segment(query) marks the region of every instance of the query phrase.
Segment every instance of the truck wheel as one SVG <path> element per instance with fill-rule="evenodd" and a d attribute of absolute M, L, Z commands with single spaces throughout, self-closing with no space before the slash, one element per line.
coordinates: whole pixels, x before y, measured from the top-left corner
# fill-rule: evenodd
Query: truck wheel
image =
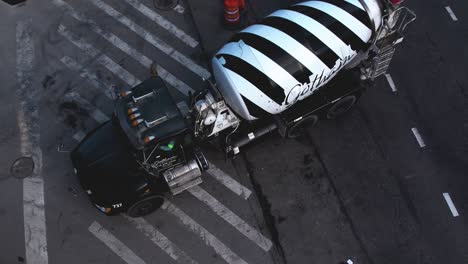
<path fill-rule="evenodd" d="M 304 131 L 305 126 L 309 126 L 310 127 L 315 126 L 315 125 L 318 121 L 318 116 L 316 115 L 310 115 L 296 122 L 289 128 L 287 133 L 287 137 L 292 139 L 297 137 L 301 135 Z"/>
<path fill-rule="evenodd" d="M 130 207 L 127 211 L 127 214 L 131 217 L 140 217 L 148 214 L 153 212 L 161 207 L 164 202 L 164 197 L 160 196 L 150 196 L 136 202 L 132 205 Z"/>
<path fill-rule="evenodd" d="M 354 95 L 350 95 L 341 99 L 337 102 L 332 105 L 328 111 L 326 117 L 329 119 L 334 119 L 346 113 L 347 112 L 353 107 L 357 100 L 357 97 Z"/>

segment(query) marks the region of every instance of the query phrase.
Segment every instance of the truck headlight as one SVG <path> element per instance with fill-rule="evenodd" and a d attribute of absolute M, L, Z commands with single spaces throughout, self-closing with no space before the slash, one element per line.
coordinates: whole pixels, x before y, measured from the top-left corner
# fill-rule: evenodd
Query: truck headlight
<path fill-rule="evenodd" d="M 107 208 L 100 206 L 96 204 L 94 204 L 98 209 L 104 213 L 105 213 L 107 214 L 111 212 L 111 208 Z"/>

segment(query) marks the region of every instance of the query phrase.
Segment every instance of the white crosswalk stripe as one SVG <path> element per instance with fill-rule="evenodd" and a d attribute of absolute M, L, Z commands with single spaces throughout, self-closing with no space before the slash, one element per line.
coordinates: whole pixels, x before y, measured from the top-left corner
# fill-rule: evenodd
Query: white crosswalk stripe
<path fill-rule="evenodd" d="M 98 50 L 90 44 L 86 42 L 82 39 L 75 36 L 69 31 L 67 29 L 64 25 L 60 24 L 58 30 L 58 32 L 68 40 L 79 48 L 91 57 L 96 58 L 97 63 L 98 62 L 125 82 L 131 87 L 132 87 L 142 82 L 137 78 L 119 65 L 107 56 L 103 54 Z"/>
<path fill-rule="evenodd" d="M 221 203 L 215 198 L 199 186 L 195 186 L 187 190 L 191 193 L 191 194 L 211 208 L 215 213 L 238 230 L 241 233 L 252 241 L 260 247 L 265 251 L 269 251 L 272 247 L 272 243 L 269 239 L 265 237 L 259 232 L 253 228 L 242 219 Z"/>
<path fill-rule="evenodd" d="M 183 251 L 174 244 L 163 234 L 151 225 L 143 218 L 132 218 L 126 215 L 121 215 L 130 222 L 139 230 L 145 234 L 154 243 L 163 250 L 173 259 L 179 263 L 184 264 L 198 264 L 190 257 Z"/>
<path fill-rule="evenodd" d="M 70 92 L 63 97 L 67 101 L 72 101 L 77 103 L 84 109 L 88 111 L 91 116 L 95 120 L 99 123 L 102 123 L 110 119 L 109 118 L 109 117 L 100 110 L 92 105 L 92 104 L 85 99 L 81 97 L 78 93 L 74 92 Z"/>
<path fill-rule="evenodd" d="M 123 0 L 127 3 L 133 7 L 144 15 L 175 36 L 184 42 L 184 43 L 193 48 L 197 47 L 199 43 L 194 39 L 176 26 L 172 23 L 154 11 L 143 4 L 138 0 Z"/>
<path fill-rule="evenodd" d="M 105 95 L 110 99 L 112 99 L 112 93 L 111 88 L 110 86 L 105 84 L 93 73 L 92 73 L 87 69 L 71 58 L 67 56 L 63 56 L 60 60 L 63 64 L 69 68 L 70 70 L 79 72 L 80 76 L 85 79 L 89 81 L 95 88 L 99 89 L 103 89 Z"/>
<path fill-rule="evenodd" d="M 149 69 L 153 61 L 140 52 L 133 48 L 124 41 L 112 33 L 104 30 L 97 25 L 93 20 L 87 18 L 83 15 L 77 12 L 68 4 L 61 0 L 53 0 L 53 3 L 67 11 L 72 17 L 81 22 L 88 24 L 94 32 L 100 35 L 110 43 L 125 53 L 130 57 L 137 61 L 145 67 Z M 189 92 L 194 92 L 194 90 L 186 84 L 174 76 L 165 69 L 159 65 L 156 65 L 159 76 L 168 83 L 185 95 L 189 95 Z"/>
<path fill-rule="evenodd" d="M 119 240 L 112 234 L 98 223 L 95 221 L 90 225 L 88 229 L 91 233 L 108 247 L 116 254 L 123 259 L 126 263 L 131 264 L 147 264 L 130 249 L 123 243 Z"/>
<path fill-rule="evenodd" d="M 219 182 L 225 186 L 233 192 L 238 195 L 245 199 L 248 199 L 252 192 L 249 189 L 242 185 L 223 171 L 215 166 L 214 164 L 210 163 L 209 162 L 209 166 L 210 168 L 206 172 Z"/>
<path fill-rule="evenodd" d="M 236 254 L 222 242 L 194 220 L 180 209 L 171 203 L 166 200 L 162 208 L 179 219 L 180 222 L 184 225 L 190 230 L 199 236 L 205 243 L 207 245 L 213 248 L 218 255 L 225 260 L 228 264 L 246 264 L 248 263 Z"/>
<path fill-rule="evenodd" d="M 100 0 L 91 0 L 91 3 L 102 10 L 110 16 L 114 18 L 144 39 L 158 49 L 178 62 L 182 65 L 186 67 L 193 72 L 201 77 L 206 79 L 210 78 L 211 74 L 207 70 L 202 67 L 198 65 L 190 59 L 157 37 L 153 34 L 149 32 L 109 5 L 104 2 Z"/>

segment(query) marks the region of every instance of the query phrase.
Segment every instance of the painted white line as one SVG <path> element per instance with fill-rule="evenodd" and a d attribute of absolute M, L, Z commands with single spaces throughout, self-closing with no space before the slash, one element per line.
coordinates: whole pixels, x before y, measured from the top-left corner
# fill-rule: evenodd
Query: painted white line
<path fill-rule="evenodd" d="M 73 135 L 73 139 L 79 142 L 84 139 L 84 138 L 86 135 L 83 131 L 79 131 L 77 132 Z"/>
<path fill-rule="evenodd" d="M 75 36 L 70 32 L 67 29 L 64 25 L 60 24 L 58 28 L 58 32 L 72 43 L 79 48 L 89 56 L 94 58 L 101 64 L 106 68 L 125 82 L 131 87 L 133 87 L 141 82 L 141 81 L 104 54 L 103 54 L 98 50 L 90 44 L 86 42 L 82 39 Z"/>
<path fill-rule="evenodd" d="M 101 226 L 98 222 L 94 221 L 89 227 L 88 230 L 97 238 L 113 251 L 117 255 L 123 259 L 126 263 L 131 264 L 147 264 L 130 249 L 107 230 Z"/>
<path fill-rule="evenodd" d="M 32 157 L 35 166 L 33 171 L 33 175 L 23 180 L 23 208 L 26 261 L 29 263 L 48 264 L 48 254 L 47 247 L 44 190 L 44 185 L 42 173 L 42 151 L 40 147 L 40 132 L 39 121 L 38 102 L 41 96 L 37 85 L 33 85 L 32 81 L 35 52 L 32 36 L 31 21 L 19 21 L 16 26 L 16 47 L 17 77 L 19 85 L 17 92 L 19 103 L 17 118 L 20 135 L 20 151 L 22 156 Z"/>
<path fill-rule="evenodd" d="M 63 56 L 60 60 L 63 64 L 73 71 L 79 72 L 80 76 L 85 79 L 87 80 L 94 86 L 98 89 L 103 90 L 104 94 L 110 99 L 113 99 L 112 94 L 112 88 L 110 85 L 106 84 L 101 80 L 93 73 L 88 70 L 82 65 L 81 65 L 77 62 L 71 58 L 67 56 Z"/>
<path fill-rule="evenodd" d="M 349 259 L 348 259 L 346 263 L 349 264 L 353 264 L 353 261 Z"/>
<path fill-rule="evenodd" d="M 447 193 L 443 193 L 443 195 L 450 210 L 453 216 L 455 217 L 459 216 L 459 214 L 449 194 Z"/>
<path fill-rule="evenodd" d="M 394 82 L 391 76 L 391 75 L 386 73 L 385 76 L 389 85 L 394 93 L 395 92 L 397 91 L 397 90 Z"/>
<path fill-rule="evenodd" d="M 89 114 L 93 117 L 93 119 L 99 123 L 103 123 L 109 120 L 109 117 L 100 110 L 94 106 L 92 104 L 75 92 L 71 92 L 67 94 L 64 97 L 65 100 L 73 101 L 77 103 L 84 109 L 90 112 Z"/>
<path fill-rule="evenodd" d="M 265 251 L 269 251 L 272 246 L 272 242 L 255 229 L 253 228 L 242 219 L 221 203 L 215 198 L 199 186 L 195 186 L 187 190 L 191 193 L 191 194 L 204 203 L 209 207 L 219 216 L 234 227 L 241 233 L 252 241 Z"/>
<path fill-rule="evenodd" d="M 214 177 L 214 178 L 233 192 L 238 195 L 244 198 L 244 199 L 248 199 L 252 192 L 249 189 L 242 185 L 223 171 L 210 162 L 209 161 L 209 165 L 210 169 L 207 170 L 207 173 Z"/>
<path fill-rule="evenodd" d="M 417 140 L 420 147 L 423 148 L 426 146 L 425 143 L 422 138 L 420 134 L 417 129 L 418 128 L 413 128 L 411 129 L 416 139 Z"/>
<path fill-rule="evenodd" d="M 171 203 L 166 200 L 162 207 L 164 209 L 179 219 L 180 222 L 184 225 L 191 231 L 199 236 L 205 243 L 207 245 L 213 248 L 216 253 L 229 264 L 247 264 L 247 262 L 237 255 L 223 243 L 217 238 L 209 232 L 181 210 Z"/>
<path fill-rule="evenodd" d="M 445 8 L 448 13 L 452 19 L 454 21 L 458 21 L 458 19 L 451 8 L 452 7 L 446 6 Z"/>
<path fill-rule="evenodd" d="M 83 15 L 77 12 L 68 4 L 61 0 L 53 0 L 53 3 L 59 7 L 63 8 L 65 10 L 73 17 L 77 20 L 88 24 L 94 32 L 100 35 L 110 43 L 122 51 L 145 67 L 149 69 L 153 61 L 147 57 L 143 54 L 133 48 L 121 39 L 112 33 L 104 30 L 99 27 L 94 21 L 87 18 Z M 188 96 L 189 91 L 193 93 L 195 90 L 174 76 L 165 69 L 159 65 L 156 65 L 159 76 L 169 84 L 178 90 L 184 95 Z"/>
<path fill-rule="evenodd" d="M 143 28 L 101 0 L 90 0 L 90 2 L 115 19 L 124 25 L 154 46 L 155 47 L 167 55 L 171 57 L 182 65 L 186 67 L 193 72 L 203 78 L 209 79 L 211 75 L 207 70 L 200 66 L 190 59 L 176 50 L 153 34 L 147 31 Z"/>
<path fill-rule="evenodd" d="M 175 6 L 174 9 L 175 11 L 181 14 L 183 14 L 185 12 L 185 8 L 181 5 L 179 4 Z"/>
<path fill-rule="evenodd" d="M 125 218 L 130 222 L 140 231 L 146 235 L 155 244 L 168 254 L 170 257 L 179 263 L 186 264 L 198 264 L 190 257 L 183 251 L 169 240 L 167 237 L 157 230 L 151 225 L 143 218 L 132 218 L 126 215 L 121 215 Z"/>
<path fill-rule="evenodd" d="M 195 48 L 199 43 L 194 39 L 169 21 L 154 11 L 143 4 L 138 0 L 123 0 L 154 22 L 171 33 L 172 34 L 181 40 L 190 47 Z"/>

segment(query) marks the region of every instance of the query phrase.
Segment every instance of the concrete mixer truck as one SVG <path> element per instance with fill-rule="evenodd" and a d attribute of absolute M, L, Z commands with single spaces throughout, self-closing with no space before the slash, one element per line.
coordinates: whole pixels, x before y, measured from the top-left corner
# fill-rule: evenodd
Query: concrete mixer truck
<path fill-rule="evenodd" d="M 216 54 L 211 61 L 214 80 L 206 80 L 207 87 L 192 94 L 185 101 L 176 102 L 163 81 L 157 76 L 152 77 L 133 88 L 120 94 L 116 101 L 112 119 L 90 132 L 71 153 L 72 163 L 81 184 L 95 206 L 104 213 L 109 215 L 124 211 L 131 216 L 141 216 L 149 213 L 162 206 L 165 193 L 177 194 L 202 182 L 201 176 L 203 171 L 208 169 L 208 163 L 200 147 L 207 142 L 214 142 L 229 156 L 237 155 L 243 146 L 272 131 L 277 131 L 283 137 L 293 138 L 299 135 L 302 126 L 315 124 L 322 118 L 333 119 L 347 112 L 356 102 L 363 91 L 373 85 L 374 79 L 386 72 L 398 44 L 402 42 L 406 28 L 416 17 L 412 11 L 402 5 L 400 0 L 317 0 L 299 3 L 272 13 L 261 21 L 238 32 Z"/>

